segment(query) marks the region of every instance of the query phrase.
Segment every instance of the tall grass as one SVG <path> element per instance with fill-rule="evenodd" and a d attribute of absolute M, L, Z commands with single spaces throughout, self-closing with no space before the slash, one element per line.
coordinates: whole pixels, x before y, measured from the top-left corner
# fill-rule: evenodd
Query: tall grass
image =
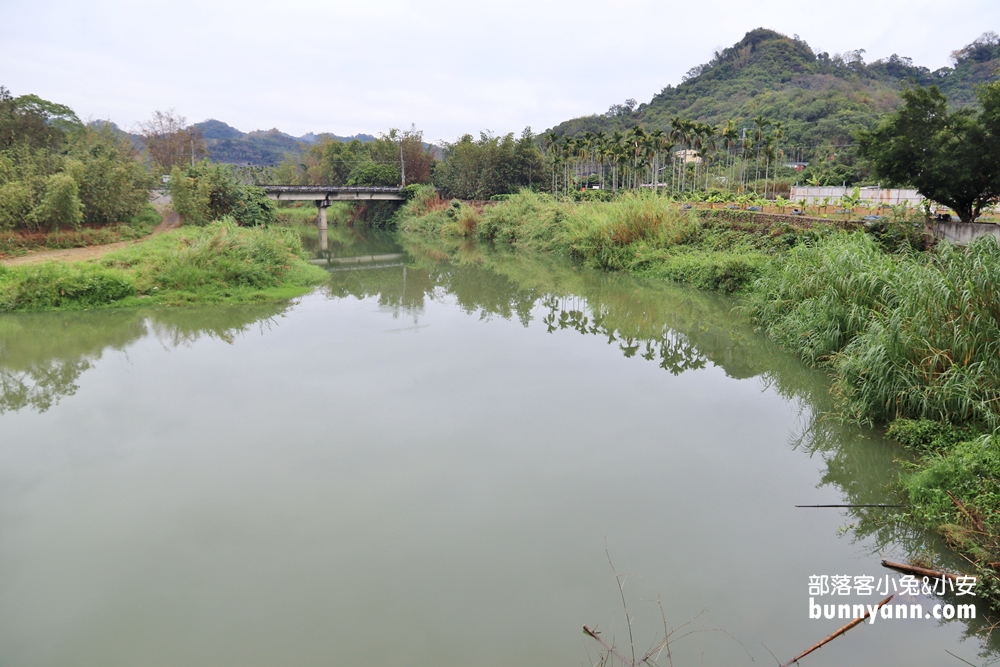
<path fill-rule="evenodd" d="M 245 228 L 225 219 L 203 227 L 187 227 L 157 236 L 115 252 L 91 263 L 49 263 L 0 269 L 0 310 L 30 310 L 66 309 L 138 303 L 141 298 L 157 303 L 231 303 L 264 301 L 292 296 L 325 279 L 326 272 L 304 261 L 299 237 L 293 230 L 282 228 Z"/>
<path fill-rule="evenodd" d="M 837 390 L 843 395 L 853 416 L 883 422 L 900 416 L 960 422 L 973 421 L 1000 428 L 1000 248 L 993 237 L 985 237 L 965 248 L 944 244 L 925 262 L 908 255 L 901 258 L 894 307 L 877 317 L 837 356 Z"/>
<path fill-rule="evenodd" d="M 276 286 L 300 256 L 301 244 L 295 231 L 278 227 L 258 229 L 237 226 L 232 220 L 224 219 L 201 229 L 186 227 L 171 234 L 161 235 L 141 244 L 108 255 L 100 262 L 103 266 L 130 270 L 141 295 L 153 290 L 200 291 L 215 289 L 249 288 L 262 289 Z"/>
<path fill-rule="evenodd" d="M 828 364 L 835 374 L 834 388 L 851 417 L 868 422 L 886 422 L 900 417 L 940 420 L 956 423 L 971 421 L 1000 427 L 1000 248 L 992 237 L 983 238 L 966 248 L 944 244 L 931 253 L 884 253 L 869 236 L 858 234 L 830 236 L 813 246 L 800 246 L 774 259 L 749 295 L 745 307 L 749 316 L 771 336 L 813 364 Z"/>
<path fill-rule="evenodd" d="M 445 236 L 463 236 L 535 250 L 560 252 L 600 269 L 646 273 L 661 278 L 725 292 L 739 291 L 759 275 L 769 242 L 746 242 L 755 232 L 728 229 L 728 236 L 717 233 L 718 223 L 704 223 L 691 211 L 686 211 L 668 199 L 649 193 L 627 193 L 610 202 L 570 202 L 530 191 L 523 191 L 479 210 L 459 201 L 442 202 L 431 190 L 420 193 L 403 208 L 397 219 L 402 231 Z M 700 252 L 709 246 L 713 252 Z"/>
<path fill-rule="evenodd" d="M 123 271 L 87 264 L 63 264 L 51 262 L 14 268 L 0 267 L 0 311 L 28 311 L 67 308 L 87 308 L 106 305 L 125 299 L 136 294 L 135 285 L 128 275 Z"/>
<path fill-rule="evenodd" d="M 753 320 L 760 325 L 771 338 L 799 354 L 811 364 L 827 361 L 866 328 L 875 315 L 894 305 L 900 268 L 899 261 L 882 251 L 876 242 L 862 234 L 831 236 L 814 245 L 801 245 L 775 257 L 747 295 L 744 308 Z"/>

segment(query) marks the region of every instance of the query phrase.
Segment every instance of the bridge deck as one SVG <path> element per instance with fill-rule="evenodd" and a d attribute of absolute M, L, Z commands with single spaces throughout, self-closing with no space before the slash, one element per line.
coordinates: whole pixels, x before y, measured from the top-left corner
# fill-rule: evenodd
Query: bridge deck
<path fill-rule="evenodd" d="M 313 201 L 317 202 L 381 200 L 386 201 L 404 201 L 401 192 L 401 188 L 395 187 L 363 187 L 329 186 L 296 186 L 266 185 L 262 187 L 271 199 L 283 201 Z"/>

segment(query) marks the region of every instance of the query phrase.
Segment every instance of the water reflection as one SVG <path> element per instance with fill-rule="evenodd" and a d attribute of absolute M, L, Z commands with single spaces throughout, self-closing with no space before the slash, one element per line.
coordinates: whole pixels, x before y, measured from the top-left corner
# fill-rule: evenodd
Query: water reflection
<path fill-rule="evenodd" d="M 450 295 L 468 312 L 487 318 L 517 319 L 527 327 L 536 304 L 543 306 L 542 322 L 550 333 L 571 332 L 604 338 L 626 357 L 652 362 L 674 375 L 705 368 L 710 362 L 734 378 L 755 378 L 800 406 L 801 429 L 790 437 L 790 446 L 811 456 L 820 455 L 826 464 L 820 485 L 839 489 L 845 505 L 905 505 L 906 498 L 899 482 L 900 465 L 912 459 L 909 453 L 885 438 L 881 432 L 844 423 L 835 414 L 825 375 L 807 368 L 751 329 L 734 311 L 734 299 L 659 283 L 647 284 L 634 278 L 588 271 L 552 257 L 462 243 L 435 242 L 422 238 L 403 237 L 402 241 L 410 258 L 409 287 L 392 272 L 371 273 L 333 281 L 334 295 L 377 296 L 384 304 L 418 313 L 425 301 Z M 904 508 L 859 507 L 847 509 L 845 530 L 857 544 L 864 543 L 872 553 L 898 552 L 903 560 L 926 560 L 945 570 L 963 572 L 966 565 L 939 535 L 914 528 Z M 1000 637 L 990 631 L 993 620 L 983 616 L 975 620 L 947 622 L 965 624 L 964 635 L 982 640 L 982 658 L 995 658 L 1000 651 Z"/>
<path fill-rule="evenodd" d="M 389 235 L 367 237 L 352 229 L 332 228 L 327 238 L 306 239 L 312 253 L 332 268 L 329 283 L 322 288 L 331 299 L 370 299 L 395 318 L 407 321 L 399 331 L 417 328 L 430 303 L 447 301 L 480 320 L 500 319 L 543 327 L 553 337 L 585 336 L 599 339 L 633 363 L 654 365 L 675 377 L 714 366 L 735 380 L 755 378 L 762 388 L 771 388 L 798 407 L 800 424 L 788 443 L 806 454 L 825 461 L 820 484 L 837 489 L 845 504 L 896 504 L 902 502 L 896 481 L 904 452 L 875 433 L 844 424 L 830 417 L 831 401 L 825 377 L 805 367 L 754 332 L 736 313 L 733 300 L 684 288 L 645 282 L 629 277 L 584 270 L 556 258 L 481 247 L 471 243 L 446 244 Z M 78 390 L 78 378 L 109 352 L 122 352 L 143 337 L 154 337 L 168 347 L 187 345 L 205 336 L 228 342 L 256 327 L 267 327 L 287 309 L 287 305 L 228 308 L 124 310 L 0 317 L 0 411 L 47 410 Z M 867 508 L 845 512 L 851 536 L 870 549 L 902 552 L 903 557 L 926 554 L 955 570 L 963 569 L 938 538 L 913 529 L 901 511 Z M 389 265 L 357 259 L 392 255 Z M 982 631 L 982 619 L 968 625 L 969 634 Z M 837 511 L 801 509 L 804 513 Z"/>
<path fill-rule="evenodd" d="M 517 320 L 527 328 L 540 305 L 545 313 L 540 319 L 550 333 L 571 332 L 602 337 L 628 358 L 635 357 L 654 362 L 674 375 L 714 364 L 736 379 L 760 377 L 767 383 L 776 385 L 785 397 L 809 401 L 810 407 L 826 407 L 829 399 L 822 377 L 804 367 L 751 329 L 733 310 L 735 303 L 731 298 L 625 276 L 585 270 L 550 256 L 506 251 L 466 243 L 455 246 L 402 236 L 395 249 L 407 256 L 406 266 L 369 266 L 368 270 L 333 274 L 327 289 L 331 297 L 373 298 L 398 315 L 418 316 L 430 300 L 453 299 L 464 312 L 486 319 Z M 349 247 L 348 257 L 364 257 L 374 253 L 360 237 Z"/>
<path fill-rule="evenodd" d="M 77 379 L 110 351 L 122 351 L 141 338 L 153 335 L 170 347 L 185 345 L 207 336 L 231 343 L 235 337 L 256 326 L 265 326 L 288 308 L 288 303 L 243 307 L 130 309 L 0 316 L 0 413 L 28 408 L 40 412 L 45 412 L 78 390 Z"/>

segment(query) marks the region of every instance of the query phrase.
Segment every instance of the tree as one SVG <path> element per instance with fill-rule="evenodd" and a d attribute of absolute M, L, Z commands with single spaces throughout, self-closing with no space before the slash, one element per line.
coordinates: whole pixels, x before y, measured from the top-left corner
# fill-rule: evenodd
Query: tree
<path fill-rule="evenodd" d="M 731 119 L 726 121 L 724 125 L 720 129 L 720 134 L 722 138 L 726 143 L 726 156 L 727 160 L 726 169 L 726 178 L 727 186 L 731 188 L 732 178 L 730 172 L 730 168 L 735 158 L 732 154 L 732 146 L 737 141 L 739 136 L 735 121 Z"/>
<path fill-rule="evenodd" d="M 988 207 L 1000 200 L 1000 82 L 983 86 L 976 91 L 981 109 L 961 109 L 949 112 L 946 97 L 934 86 L 927 88 L 919 87 L 903 91 L 904 104 L 873 131 L 859 133 L 861 155 L 871 161 L 875 174 L 892 186 L 914 186 L 922 196 L 951 208 L 963 222 L 973 222 Z"/>
<path fill-rule="evenodd" d="M 96 129 L 90 127 L 75 133 L 70 144 L 66 169 L 79 184 L 79 197 L 83 207 L 83 222 L 100 224 L 127 221 L 146 206 L 148 199 L 148 191 L 154 180 L 151 175 L 137 159 L 138 155 L 129 137 L 123 133 L 118 132 L 107 123 Z"/>
<path fill-rule="evenodd" d="M 390 164 L 380 164 L 373 162 L 366 162 L 359 165 L 352 170 L 347 182 L 348 186 L 371 186 L 386 187 L 399 186 L 401 179 L 400 170 L 398 166 Z"/>
<path fill-rule="evenodd" d="M 544 161 L 530 128 L 526 128 L 519 139 L 515 139 L 513 132 L 499 137 L 484 131 L 477 142 L 470 134 L 463 135 L 458 141 L 444 145 L 444 160 L 438 163 L 434 172 L 434 180 L 446 196 L 467 199 L 486 200 L 497 194 L 509 194 L 542 181 Z"/>
<path fill-rule="evenodd" d="M 60 145 L 68 132 L 79 129 L 83 126 L 73 111 L 67 106 L 47 101 L 33 95 L 24 95 L 14 98 L 6 88 L 0 85 L 0 150 L 8 149 L 16 145 L 24 145 L 34 148 L 54 148 Z"/>
<path fill-rule="evenodd" d="M 138 131 L 152 160 L 164 173 L 169 173 L 174 166 L 193 166 L 196 161 L 207 155 L 207 148 L 200 130 L 194 126 L 187 126 L 185 117 L 177 115 L 172 109 L 165 112 L 157 110 L 149 121 L 139 124 Z"/>
<path fill-rule="evenodd" d="M 380 165 L 390 166 L 396 169 L 397 179 L 392 185 L 402 185 L 401 167 L 405 172 L 405 184 L 429 183 L 431 179 L 431 171 L 434 160 L 431 150 L 424 145 L 421 131 L 412 126 L 410 130 L 391 129 L 387 134 L 380 135 L 378 139 L 365 145 L 371 160 Z"/>
<path fill-rule="evenodd" d="M 171 171 L 170 188 L 174 209 L 183 217 L 186 224 L 205 225 L 224 216 L 232 216 L 238 224 L 245 226 L 264 226 L 275 222 L 275 207 L 262 188 L 244 184 L 238 181 L 231 165 L 211 163 L 206 159 L 186 169 L 176 165 Z"/>

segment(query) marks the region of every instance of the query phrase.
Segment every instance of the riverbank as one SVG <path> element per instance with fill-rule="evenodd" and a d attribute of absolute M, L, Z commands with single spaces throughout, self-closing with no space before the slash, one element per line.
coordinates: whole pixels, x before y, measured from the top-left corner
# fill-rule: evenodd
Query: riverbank
<path fill-rule="evenodd" d="M 12 267 L 0 266 L 0 312 L 85 309 L 139 305 L 237 304 L 282 300 L 303 294 L 325 278 L 325 272 L 305 261 L 299 236 L 291 230 L 279 228 L 246 228 L 224 221 L 201 227 L 183 227 L 116 250 L 97 260 L 72 262 L 50 262 Z"/>
<path fill-rule="evenodd" d="M 756 219 L 755 214 L 743 211 L 687 209 L 661 196 L 624 195 L 611 202 L 572 202 L 530 192 L 521 193 L 486 207 L 438 200 L 433 192 L 427 190 L 406 205 L 397 217 L 399 229 L 425 234 L 474 238 L 538 250 L 564 253 L 595 268 L 638 274 L 690 284 L 700 288 L 729 293 L 742 291 L 761 275 L 767 260 L 798 244 L 809 243 L 842 227 L 838 222 L 799 220 L 768 215 Z"/>
<path fill-rule="evenodd" d="M 596 268 L 648 276 L 739 295 L 742 313 L 760 330 L 813 365 L 830 372 L 838 414 L 849 420 L 883 427 L 917 456 L 897 483 L 909 500 L 906 519 L 940 534 L 966 559 L 969 571 L 982 577 L 980 592 L 996 609 L 1000 603 L 1000 439 L 990 434 L 1000 426 L 1000 249 L 992 239 L 983 239 L 964 249 L 944 244 L 924 250 L 918 224 L 910 219 L 857 232 L 833 225 L 783 223 L 752 218 L 750 213 L 721 211 L 709 216 L 654 196 L 626 196 L 611 202 L 568 202 L 526 192 L 484 208 L 437 200 L 428 192 L 408 203 L 398 216 L 400 230 L 410 234 L 476 239 L 567 255 Z"/>

